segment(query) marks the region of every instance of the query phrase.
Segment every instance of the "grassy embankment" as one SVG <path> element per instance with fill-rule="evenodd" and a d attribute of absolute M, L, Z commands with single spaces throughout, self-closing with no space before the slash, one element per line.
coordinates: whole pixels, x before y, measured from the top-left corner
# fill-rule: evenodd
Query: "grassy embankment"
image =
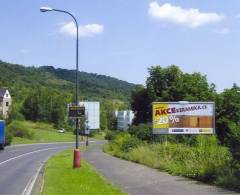
<path fill-rule="evenodd" d="M 116 187 L 112 185 L 96 171 L 93 167 L 83 160 L 81 162 L 81 169 L 72 169 L 72 151 L 65 151 L 51 158 L 47 163 L 45 168 L 44 179 L 44 184 L 43 195 L 71 195 L 75 194 L 94 195 L 122 195 L 126 194 Z"/>
<path fill-rule="evenodd" d="M 208 183 L 219 185 L 233 189 L 240 190 L 240 179 L 238 175 L 240 169 L 234 167 L 234 161 L 231 154 L 227 148 L 219 145 L 215 136 L 197 136 L 196 144 L 191 145 L 176 143 L 166 142 L 153 144 L 149 144 L 141 141 L 136 138 L 131 136 L 128 134 L 119 134 L 108 144 L 104 146 L 104 151 L 112 155 L 128 160 L 149 166 L 160 170 L 169 172 L 170 174 L 188 177 Z"/>
<path fill-rule="evenodd" d="M 37 123 L 32 122 L 28 121 L 14 121 L 9 125 L 7 129 L 14 134 L 14 136 L 11 144 L 23 144 L 38 143 L 59 142 L 72 142 L 76 139 L 72 132 L 60 133 L 58 133 L 56 129 L 54 129 L 53 125 L 50 124 L 37 122 Z"/>

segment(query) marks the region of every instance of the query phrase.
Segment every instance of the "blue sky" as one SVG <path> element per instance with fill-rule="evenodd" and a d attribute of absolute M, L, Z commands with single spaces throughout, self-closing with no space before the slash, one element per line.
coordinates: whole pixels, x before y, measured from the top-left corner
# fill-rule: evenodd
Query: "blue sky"
<path fill-rule="evenodd" d="M 176 64 L 185 72 L 200 72 L 207 75 L 209 82 L 215 83 L 219 91 L 231 87 L 234 82 L 240 85 L 240 79 L 239 75 L 240 69 L 240 0 L 207 0 L 203 1 L 195 0 L 120 0 L 33 0 L 11 0 L 1 1 L 0 24 L 0 60 L 32 66 L 50 65 L 70 69 L 75 69 L 75 57 L 74 27 L 69 16 L 57 12 L 40 13 L 39 7 L 46 6 L 67 10 L 73 13 L 79 21 L 80 26 L 79 55 L 81 71 L 92 72 L 111 76 L 134 83 L 144 84 L 148 75 L 147 68 L 158 64 L 165 67 L 171 64 Z"/>

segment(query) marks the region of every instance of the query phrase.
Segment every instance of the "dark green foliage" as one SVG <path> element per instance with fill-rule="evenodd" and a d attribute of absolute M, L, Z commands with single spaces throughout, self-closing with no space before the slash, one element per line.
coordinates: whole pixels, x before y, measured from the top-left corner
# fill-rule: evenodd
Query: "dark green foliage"
<path fill-rule="evenodd" d="M 21 112 L 20 111 L 22 105 L 20 104 L 15 103 L 11 105 L 10 110 L 8 114 L 8 116 L 6 120 L 6 123 L 9 124 L 13 121 L 16 120 L 20 121 L 25 119 Z"/>
<path fill-rule="evenodd" d="M 218 96 L 217 100 L 216 115 L 216 122 L 217 134 L 220 141 L 225 145 L 229 147 L 233 154 L 236 159 L 240 160 L 240 92 L 240 88 L 235 85 L 231 89 L 227 89 L 222 93 Z"/>
<path fill-rule="evenodd" d="M 195 73 L 191 74 L 187 73 L 183 73 L 176 65 L 172 65 L 166 68 L 163 68 L 159 66 L 151 67 L 149 71 L 150 76 L 148 78 L 146 83 L 147 87 L 147 91 L 149 96 L 152 101 L 180 101 L 184 100 L 189 101 L 208 101 L 213 100 L 215 92 L 215 87 L 213 84 L 209 85 L 205 75 L 204 77 L 199 73 Z"/>
<path fill-rule="evenodd" d="M 6 146 L 11 144 L 13 138 L 13 134 L 7 129 L 5 132 L 5 144 Z"/>
<path fill-rule="evenodd" d="M 135 117 L 133 123 L 136 124 L 145 123 L 150 122 L 151 118 L 151 112 L 152 114 L 151 108 L 151 104 L 152 102 L 148 93 L 146 89 L 142 86 L 138 86 L 132 93 L 132 97 L 131 104 L 132 110 L 135 111 Z"/>
<path fill-rule="evenodd" d="M 152 124 L 141 124 L 137 126 L 134 125 L 130 126 L 129 131 L 130 134 L 136 136 L 138 139 L 146 141 L 151 141 L 152 139 Z"/>
<path fill-rule="evenodd" d="M 111 139 L 112 141 L 119 132 L 117 131 L 106 131 L 105 139 L 110 141 Z"/>
<path fill-rule="evenodd" d="M 120 148 L 123 152 L 127 152 L 135 148 L 136 148 L 142 144 L 142 142 L 137 138 L 132 136 L 128 136 L 126 135 L 123 140 L 122 144 Z"/>
<path fill-rule="evenodd" d="M 65 123 L 66 111 L 67 103 L 66 105 L 66 100 L 63 99 L 60 94 L 52 92 L 47 89 L 38 87 L 29 93 L 29 94 L 26 98 L 23 103 L 22 112 L 25 117 L 27 120 L 38 121 L 44 121 L 56 124 L 56 128 L 62 126 L 60 125 Z"/>
<path fill-rule="evenodd" d="M 166 68 L 163 68 L 159 66 L 149 68 L 149 76 L 146 83 L 147 87 L 147 92 L 152 101 L 167 101 L 165 100 L 171 101 L 175 100 L 176 101 L 181 100 L 180 96 L 181 92 L 179 88 L 179 84 L 181 84 L 182 80 L 182 76 L 183 74 L 181 70 L 176 66 L 173 65 Z"/>
<path fill-rule="evenodd" d="M 34 135 L 35 134 L 31 131 L 25 128 L 20 122 L 16 121 L 12 122 L 9 126 L 8 124 L 7 131 L 9 131 L 13 136 L 18 137 L 30 139 L 33 139 Z"/>
<path fill-rule="evenodd" d="M 128 152 L 133 149 L 143 144 L 143 142 L 134 136 L 131 136 L 129 133 L 125 132 L 118 132 L 114 134 L 113 133 L 110 142 L 113 146 L 114 150 L 125 152 Z"/>
<path fill-rule="evenodd" d="M 108 76 L 94 74 L 90 74 L 85 72 L 80 72 L 79 75 L 79 81 L 80 93 L 82 97 L 87 99 L 92 98 L 96 99 L 96 97 L 100 98 L 98 97 L 109 99 L 118 99 L 126 101 L 129 100 L 129 95 L 132 90 L 134 87 L 134 85 Z M 38 69 L 44 72 L 50 73 L 56 78 L 60 80 L 64 80 L 69 82 L 70 83 L 75 83 L 75 70 L 57 69 L 51 66 L 43 66 Z"/>

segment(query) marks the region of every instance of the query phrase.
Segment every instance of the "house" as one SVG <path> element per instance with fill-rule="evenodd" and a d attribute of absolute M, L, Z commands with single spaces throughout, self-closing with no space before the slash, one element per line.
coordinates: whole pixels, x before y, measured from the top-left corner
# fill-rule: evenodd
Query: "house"
<path fill-rule="evenodd" d="M 131 110 L 124 110 L 122 111 L 115 111 L 115 115 L 117 119 L 117 129 L 120 130 L 128 130 L 129 126 L 130 124 L 131 126 L 134 116 L 134 112 Z"/>
<path fill-rule="evenodd" d="M 8 115 L 9 109 L 11 105 L 12 101 L 11 96 L 8 90 L 6 89 L 0 89 L 0 117 L 6 118 Z"/>

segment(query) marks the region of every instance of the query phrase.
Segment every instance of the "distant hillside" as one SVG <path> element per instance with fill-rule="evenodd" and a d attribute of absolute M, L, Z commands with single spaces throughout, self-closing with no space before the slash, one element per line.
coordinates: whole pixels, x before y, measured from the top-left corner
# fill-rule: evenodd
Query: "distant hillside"
<path fill-rule="evenodd" d="M 56 69 L 51 66 L 43 66 L 39 68 L 33 67 L 25 67 L 20 65 L 7 63 L 0 61 L 0 87 L 6 87 L 10 89 L 12 94 L 17 98 L 22 99 L 28 91 L 37 86 L 45 87 L 51 90 L 58 91 L 64 94 L 69 94 L 73 95 L 75 87 L 75 71 L 73 70 L 59 69 L 61 68 Z M 135 85 L 112 77 L 83 72 L 79 72 L 79 83 L 80 99 L 86 99 L 90 100 L 103 99 L 120 100 L 125 102 L 129 100 L 131 92 Z"/>

